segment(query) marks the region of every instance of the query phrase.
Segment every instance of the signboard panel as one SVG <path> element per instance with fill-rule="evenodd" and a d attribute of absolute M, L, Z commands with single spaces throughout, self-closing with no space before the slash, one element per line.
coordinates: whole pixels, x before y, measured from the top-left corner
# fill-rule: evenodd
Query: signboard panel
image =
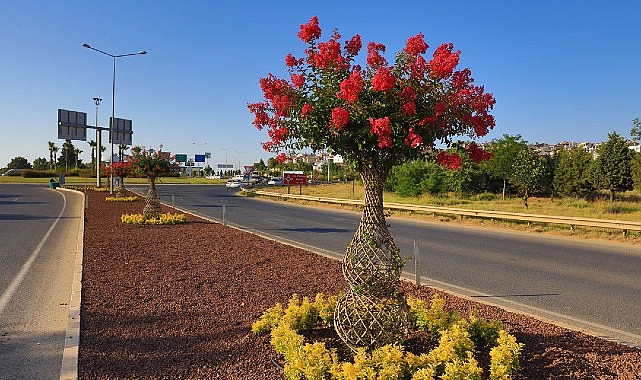
<path fill-rule="evenodd" d="M 58 125 L 58 139 L 69 140 L 77 140 L 86 141 L 86 127 L 77 127 Z"/>
<path fill-rule="evenodd" d="M 195 155 L 195 157 L 194 161 L 197 162 L 205 162 L 205 157 L 207 156 L 203 155 Z"/>
<path fill-rule="evenodd" d="M 220 169 L 233 169 L 234 167 L 234 165 L 232 164 L 223 164 L 219 163 L 218 165 L 217 163 L 217 168 Z"/>
<path fill-rule="evenodd" d="M 176 154 L 175 156 L 175 160 L 178 162 L 187 162 L 187 155 L 185 154 Z"/>
<path fill-rule="evenodd" d="M 307 183 L 307 176 L 302 172 L 289 172 L 285 171 L 283 175 L 283 181 L 284 185 L 306 185 Z"/>
<path fill-rule="evenodd" d="M 86 113 L 67 110 L 62 109 L 58 109 L 58 138 L 66 140 L 77 140 L 86 141 Z"/>
<path fill-rule="evenodd" d="M 132 145 L 132 121 L 127 119 L 115 118 L 110 118 L 110 127 L 112 132 L 110 138 L 110 143 L 117 144 Z"/>

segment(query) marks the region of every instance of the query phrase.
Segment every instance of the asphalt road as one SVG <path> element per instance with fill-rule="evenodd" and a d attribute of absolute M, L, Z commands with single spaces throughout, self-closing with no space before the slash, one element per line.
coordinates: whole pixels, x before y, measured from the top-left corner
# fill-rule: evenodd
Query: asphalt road
<path fill-rule="evenodd" d="M 0 274 L 0 379 L 59 379 L 67 330 L 74 261 L 82 226 L 81 219 L 83 203 L 81 195 L 66 191 L 51 190 L 45 185 L 0 184 Z"/>
<path fill-rule="evenodd" d="M 531 315 L 595 335 L 641 347 L 641 248 L 622 244 L 571 239 L 474 227 L 455 226 L 444 223 L 426 223 L 392 216 L 388 220 L 392 234 L 403 255 L 413 259 L 414 241 L 418 241 L 421 283 L 447 290 L 488 303 Z M 207 186 L 159 185 L 158 190 L 163 201 L 176 206 L 222 222 L 224 213 L 227 224 L 247 229 L 259 234 L 304 247 L 317 252 L 341 257 L 357 226 L 361 213 L 334 210 L 240 196 L 222 186 Z M 413 278 L 414 261 L 410 260 L 406 266 L 408 278 Z M 137 191 L 147 191 L 142 186 Z"/>

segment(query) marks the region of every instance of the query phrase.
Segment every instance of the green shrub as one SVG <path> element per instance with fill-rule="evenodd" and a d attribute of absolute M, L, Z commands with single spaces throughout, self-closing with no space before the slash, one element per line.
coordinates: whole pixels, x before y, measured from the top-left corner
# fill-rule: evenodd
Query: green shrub
<path fill-rule="evenodd" d="M 604 212 L 612 214 L 623 214 L 632 213 L 640 210 L 639 209 L 638 207 L 631 206 L 627 206 L 619 203 L 613 203 L 615 204 L 610 204 L 606 206 L 605 205 Z"/>
<path fill-rule="evenodd" d="M 498 197 L 496 194 L 492 193 L 485 192 L 485 193 L 478 194 L 475 198 L 479 201 L 494 201 L 498 199 Z"/>
<path fill-rule="evenodd" d="M 26 169 L 15 175 L 20 175 L 24 178 L 45 178 L 49 177 L 50 178 L 52 177 L 57 179 L 58 175 L 55 171 L 51 170 L 47 170 L 43 171 L 36 170 Z"/>

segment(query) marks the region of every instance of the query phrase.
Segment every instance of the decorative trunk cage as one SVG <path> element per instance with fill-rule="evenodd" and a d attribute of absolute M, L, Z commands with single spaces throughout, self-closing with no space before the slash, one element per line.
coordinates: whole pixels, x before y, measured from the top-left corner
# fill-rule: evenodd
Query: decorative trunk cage
<path fill-rule="evenodd" d="M 384 176 L 374 170 L 360 170 L 365 187 L 365 204 L 362 217 L 356 232 L 345 253 L 342 263 L 342 270 L 349 287 L 345 295 L 339 299 L 334 316 L 336 333 L 354 352 L 358 346 L 369 350 L 386 344 L 400 341 L 407 334 L 409 309 L 399 289 L 400 277 L 403 267 L 403 261 L 400 256 L 400 251 L 394 243 L 386 223 L 383 208 L 383 181 Z"/>
<path fill-rule="evenodd" d="M 158 194 L 155 185 L 155 178 L 150 178 L 150 185 L 148 191 L 146 195 L 146 204 L 143 210 L 143 215 L 148 218 L 155 218 L 159 216 L 162 211 Z"/>

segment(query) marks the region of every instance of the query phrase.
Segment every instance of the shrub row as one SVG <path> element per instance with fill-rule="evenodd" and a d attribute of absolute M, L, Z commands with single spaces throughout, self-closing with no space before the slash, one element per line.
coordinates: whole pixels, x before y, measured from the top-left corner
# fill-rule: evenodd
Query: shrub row
<path fill-rule="evenodd" d="M 284 359 L 284 374 L 287 379 L 410 379 L 414 380 L 431 379 L 481 379 L 483 371 L 474 355 L 477 350 L 489 348 L 490 364 L 490 378 L 506 380 L 512 378 L 520 368 L 519 359 L 522 345 L 502 327 L 501 321 L 490 321 L 480 318 L 474 312 L 467 321 L 456 313 L 446 312 L 443 308 L 445 301 L 436 295 L 427 307 L 427 302 L 409 297 L 410 314 L 417 329 L 434 336 L 440 342 L 429 352 L 418 355 L 405 351 L 401 345 L 387 345 L 368 352 L 364 349 L 357 349 L 352 362 L 340 362 L 335 349 L 327 349 L 322 342 L 305 343 L 305 337 L 299 333 L 311 328 L 318 323 L 332 325 L 334 310 L 338 296 L 326 297 L 320 292 L 313 301 L 306 297 L 301 300 L 295 293 L 285 309 L 279 303 L 264 312 L 260 319 L 252 325 L 252 332 L 259 334 L 271 333 L 271 345 Z"/>

